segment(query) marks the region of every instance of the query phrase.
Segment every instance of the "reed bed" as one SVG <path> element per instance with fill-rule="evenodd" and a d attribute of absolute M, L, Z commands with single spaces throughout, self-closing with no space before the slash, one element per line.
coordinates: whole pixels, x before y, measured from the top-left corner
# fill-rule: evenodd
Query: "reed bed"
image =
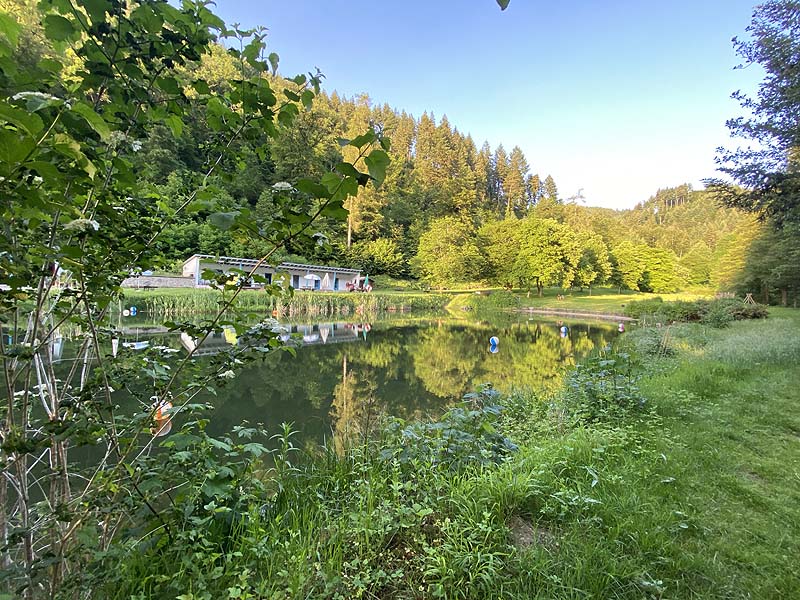
<path fill-rule="evenodd" d="M 401 312 L 442 309 L 450 299 L 449 295 L 423 293 L 407 294 L 384 294 L 379 292 L 363 293 L 297 292 L 290 298 L 275 297 L 257 290 L 245 290 L 238 296 L 234 305 L 235 309 L 283 317 L 318 317 L 345 316 L 357 314 L 374 315 L 387 312 Z M 223 296 L 219 291 L 208 289 L 165 289 L 161 290 L 126 290 L 118 306 L 119 311 L 135 306 L 138 313 L 170 318 L 217 311 L 223 303 Z"/>

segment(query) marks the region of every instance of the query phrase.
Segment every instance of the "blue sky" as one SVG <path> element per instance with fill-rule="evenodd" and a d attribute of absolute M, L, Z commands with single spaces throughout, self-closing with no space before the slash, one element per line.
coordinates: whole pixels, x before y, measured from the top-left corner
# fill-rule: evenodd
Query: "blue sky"
<path fill-rule="evenodd" d="M 281 55 L 280 73 L 289 76 L 319 67 L 326 76 L 325 89 L 349 96 L 365 92 L 375 101 L 418 115 L 427 110 L 438 118 L 446 114 L 451 123 L 480 143 L 522 147 L 534 173 L 553 175 L 563 198 L 582 192 L 587 205 L 626 209 L 651 196 L 658 188 L 688 182 L 701 188 L 701 179 L 714 175 L 715 147 L 732 144 L 724 120 L 742 112 L 730 95 L 735 90 L 753 91 L 762 75 L 756 67 L 734 70 L 739 61 L 732 48 L 731 37 L 744 35 L 755 0 L 573 0 L 551 1 L 513 0 L 503 13 L 493 0 L 407 0 L 403 1 L 329 0 L 218 0 L 217 12 L 229 23 L 267 26 L 269 50 Z"/>

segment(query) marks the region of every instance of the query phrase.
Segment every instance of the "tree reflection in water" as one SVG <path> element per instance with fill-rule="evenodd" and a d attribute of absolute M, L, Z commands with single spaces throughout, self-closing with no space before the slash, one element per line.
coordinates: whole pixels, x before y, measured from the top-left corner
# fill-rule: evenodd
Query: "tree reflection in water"
<path fill-rule="evenodd" d="M 216 406 L 208 429 L 213 433 L 224 433 L 244 421 L 264 424 L 274 432 L 282 422 L 291 422 L 298 431 L 297 440 L 309 448 L 326 441 L 339 450 L 352 438 L 364 440 L 384 416 L 393 415 L 407 420 L 434 417 L 478 386 L 489 381 L 500 391 L 527 386 L 547 393 L 560 384 L 562 371 L 596 348 L 605 346 L 619 334 L 613 323 L 570 323 L 567 337 L 561 338 L 556 320 L 519 320 L 514 316 L 480 323 L 449 319 L 396 321 L 369 325 L 336 323 L 295 326 L 298 336 L 310 341 L 298 349 L 295 357 L 285 353 L 275 353 L 262 362 L 252 363 L 207 401 Z M 158 342 L 180 347 L 180 342 L 161 332 Z M 499 337 L 499 353 L 489 353 L 489 338 Z M 223 348 L 232 343 L 221 335 L 212 342 Z"/>

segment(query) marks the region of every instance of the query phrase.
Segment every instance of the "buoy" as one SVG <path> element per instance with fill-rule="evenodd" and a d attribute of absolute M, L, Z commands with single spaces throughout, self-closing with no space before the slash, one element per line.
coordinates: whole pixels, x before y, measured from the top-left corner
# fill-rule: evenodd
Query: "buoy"
<path fill-rule="evenodd" d="M 130 309 L 130 316 L 136 316 L 138 311 L 138 310 L 136 306 L 132 306 Z"/>
<path fill-rule="evenodd" d="M 130 312 L 128 309 L 124 309 L 122 312 L 122 314 L 125 318 L 126 317 L 130 316 Z"/>
<path fill-rule="evenodd" d="M 491 345 L 496 346 L 499 344 L 499 338 L 495 336 L 492 336 L 489 341 Z"/>
<path fill-rule="evenodd" d="M 494 345 L 490 345 L 488 349 L 490 353 L 495 354 L 496 354 L 500 351 L 499 350 L 498 346 Z"/>
<path fill-rule="evenodd" d="M 562 325 L 560 328 L 560 337 L 565 338 L 567 337 L 569 329 L 566 325 Z"/>
<path fill-rule="evenodd" d="M 165 413 L 169 410 L 173 408 L 172 404 L 168 401 L 162 401 L 155 409 L 153 417 L 155 423 L 153 427 L 151 427 L 151 432 L 154 436 L 158 437 L 167 435 L 171 431 L 172 425 L 171 415 Z"/>
<path fill-rule="evenodd" d="M 621 333 L 625 331 L 625 328 L 624 323 L 620 322 L 618 325 L 618 331 Z"/>

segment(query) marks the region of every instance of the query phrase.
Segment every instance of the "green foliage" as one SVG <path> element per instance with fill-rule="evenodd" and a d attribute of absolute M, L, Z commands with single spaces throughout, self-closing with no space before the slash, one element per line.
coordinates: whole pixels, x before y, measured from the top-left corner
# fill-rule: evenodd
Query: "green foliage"
<path fill-rule="evenodd" d="M 396 242 L 390 239 L 380 238 L 373 241 L 360 241 L 355 243 L 347 252 L 349 264 L 369 274 L 386 274 L 394 276 L 398 276 L 407 272 L 407 263 Z"/>
<path fill-rule="evenodd" d="M 471 226 L 453 217 L 444 217 L 431 223 L 427 231 L 421 236 L 417 255 L 414 264 L 421 277 L 433 285 L 442 287 L 459 283 L 473 281 L 481 277 L 484 270 L 485 260 L 477 244 L 477 234 Z"/>
<path fill-rule="evenodd" d="M 429 464 L 433 468 L 458 470 L 474 464 L 483 465 L 497 464 L 516 449 L 515 445 L 496 430 L 495 424 L 503 408 L 496 404 L 500 394 L 488 386 L 477 392 L 468 394 L 464 398 L 465 406 L 453 408 L 437 421 L 433 423 L 413 423 L 408 425 L 396 419 L 391 422 L 387 430 L 388 436 L 380 455 L 385 459 L 391 459 L 404 466 L 415 469 L 422 463 Z"/>
<path fill-rule="evenodd" d="M 581 253 L 576 269 L 573 285 L 583 286 L 602 285 L 609 280 L 612 274 L 612 264 L 607 246 L 599 235 L 589 232 L 582 232 L 579 236 L 579 241 Z"/>
<path fill-rule="evenodd" d="M 518 283 L 512 269 L 519 248 L 520 224 L 516 219 L 506 219 L 501 221 L 493 221 L 483 225 L 479 231 L 480 243 L 486 255 L 488 276 L 491 281 L 507 287 L 512 287 Z"/>
<path fill-rule="evenodd" d="M 614 271 L 612 280 L 619 288 L 638 290 L 641 281 L 645 271 L 645 255 L 647 248 L 635 244 L 630 241 L 626 240 L 615 247 L 612 252 L 613 256 Z"/>
<path fill-rule="evenodd" d="M 559 285 L 566 288 L 572 284 L 580 257 L 580 246 L 571 230 L 567 227 L 551 219 L 540 219 L 528 216 L 521 224 L 518 240 L 519 249 L 514 263 L 509 266 L 514 278 L 529 288 L 535 286 L 540 297 L 545 286 Z"/>
<path fill-rule="evenodd" d="M 660 248 L 647 248 L 644 254 L 644 269 L 639 286 L 640 291 L 663 293 L 675 292 L 680 288 L 680 282 L 677 267 L 677 258 L 674 253 L 669 250 Z"/>
<path fill-rule="evenodd" d="M 136 355 L 126 350 L 107 352 L 119 336 L 110 317 L 121 296 L 120 282 L 131 273 L 165 265 L 164 253 L 198 246 L 214 253 L 230 248 L 233 240 L 256 237 L 265 262 L 280 248 L 317 247 L 316 224 L 343 218 L 345 202 L 368 183 L 380 185 L 386 171 L 388 142 L 372 127 L 352 141 L 355 164 L 338 159 L 317 181 L 307 179 L 272 187 L 270 208 L 254 215 L 252 204 L 261 192 L 241 182 L 251 176 L 264 182 L 268 143 L 317 98 L 321 76 L 316 73 L 279 81 L 272 76 L 278 55 L 266 55 L 265 30 L 228 29 L 204 2 L 123 4 L 100 1 L 72 3 L 50 0 L 0 18 L 0 268 L 0 351 L 5 384 L 0 392 L 0 470 L 0 536 L 3 540 L 3 589 L 30 599 L 35 595 L 55 597 L 68 589 L 81 589 L 88 563 L 143 545 L 156 548 L 172 543 L 208 552 L 206 533 L 220 539 L 239 521 L 252 499 L 237 497 L 259 491 L 253 468 L 262 446 L 205 437 L 196 395 L 212 392 L 246 364 L 284 347 L 270 321 L 250 327 L 236 302 L 251 273 L 221 284 L 213 300 L 199 302 L 215 312 L 200 323 L 169 323 L 169 327 L 201 342 L 217 332 L 231 331 L 246 343 L 229 347 L 204 365 L 159 346 Z M 73 366 L 62 373 L 51 353 L 65 326 L 84 332 Z M 158 437 L 178 414 L 196 427 L 171 436 L 172 447 L 152 453 Z M 287 293 L 278 286 L 268 286 L 260 298 L 283 302 Z M 202 561 L 189 574 L 204 586 L 216 571 L 201 571 Z M 71 449 L 89 446 L 87 460 L 75 464 Z M 187 235 L 158 246 L 167 230 Z M 38 41 L 32 48 L 20 47 L 32 38 Z"/>
<path fill-rule="evenodd" d="M 628 303 L 625 308 L 625 315 L 635 318 L 665 323 L 674 322 L 686 322 L 699 321 L 717 327 L 723 327 L 733 320 L 754 319 L 766 318 L 767 310 L 765 306 L 756 304 L 748 304 L 739 299 L 731 298 L 722 298 L 710 301 L 706 300 L 664 302 L 660 297 L 649 300 L 635 301 Z"/>
<path fill-rule="evenodd" d="M 746 251 L 743 268 L 736 278 L 736 287 L 741 293 L 754 292 L 767 303 L 773 299 L 785 306 L 789 304 L 789 293 L 793 294 L 792 303 L 796 305 L 797 299 L 797 291 L 800 287 L 800 271 L 797 267 L 800 262 L 800 224 L 786 223 L 782 228 L 764 227 Z"/>
<path fill-rule="evenodd" d="M 750 25 L 746 29 L 750 39 L 746 40 L 734 39 L 734 48 L 746 65 L 759 64 L 766 74 L 755 98 L 738 91 L 732 95 L 746 109 L 748 116 L 731 119 L 726 123 L 733 136 L 757 142 L 757 151 L 750 147 L 721 152 L 718 161 L 721 165 L 719 170 L 732 178 L 739 187 L 717 180 L 710 180 L 711 186 L 725 204 L 756 213 L 777 223 L 796 222 L 800 219 L 800 172 L 797 167 L 799 161 L 797 142 L 800 130 L 800 75 L 794 67 L 800 48 L 800 5 L 794 0 L 768 0 L 755 8 Z"/>
<path fill-rule="evenodd" d="M 518 308 L 520 304 L 520 300 L 514 293 L 504 290 L 502 291 L 494 290 L 490 292 L 470 294 L 466 296 L 462 296 L 463 300 L 460 304 L 460 307 L 465 310 L 472 310 L 478 313 L 490 313 L 500 310 L 506 310 Z"/>
<path fill-rule="evenodd" d="M 624 417 L 629 411 L 640 410 L 644 407 L 645 401 L 636 384 L 640 376 L 635 374 L 630 355 L 623 352 L 603 353 L 582 362 L 567 376 L 563 402 L 568 414 L 580 421 L 591 422 L 601 420 L 614 421 Z"/>

